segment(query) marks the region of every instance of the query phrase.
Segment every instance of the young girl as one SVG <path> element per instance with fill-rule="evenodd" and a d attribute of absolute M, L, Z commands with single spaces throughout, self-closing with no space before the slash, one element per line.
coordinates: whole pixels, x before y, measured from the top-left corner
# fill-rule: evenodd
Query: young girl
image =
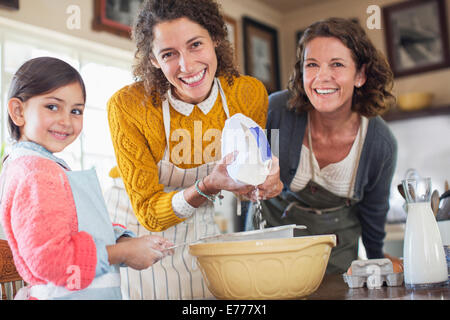
<path fill-rule="evenodd" d="M 72 172 L 64 161 L 52 154 L 60 152 L 77 138 L 82 130 L 86 96 L 83 80 L 77 71 L 65 62 L 54 58 L 43 57 L 30 60 L 20 67 L 14 77 L 10 88 L 8 104 L 8 123 L 11 135 L 16 142 L 5 160 L 0 180 L 0 216 L 7 239 L 13 253 L 15 265 L 28 286 L 22 290 L 20 296 L 32 299 L 121 299 L 119 265 L 127 266 L 140 270 L 148 267 L 168 254 L 172 254 L 172 250 L 167 250 L 172 244 L 159 236 L 146 236 L 138 238 L 121 226 L 111 224 L 101 192 L 95 170 Z"/>

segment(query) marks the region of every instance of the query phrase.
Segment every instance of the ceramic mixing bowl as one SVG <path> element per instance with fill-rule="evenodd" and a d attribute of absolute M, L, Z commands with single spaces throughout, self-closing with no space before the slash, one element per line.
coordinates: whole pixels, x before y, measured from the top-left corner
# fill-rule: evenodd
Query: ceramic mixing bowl
<path fill-rule="evenodd" d="M 323 278 L 332 248 L 336 245 L 336 235 L 319 235 L 278 239 L 271 239 L 225 242 L 202 243 L 190 245 L 190 254 L 196 257 L 199 266 L 209 289 L 214 296 L 219 299 L 241 299 L 245 300 L 262 299 L 294 299 L 307 297 L 318 288 Z"/>

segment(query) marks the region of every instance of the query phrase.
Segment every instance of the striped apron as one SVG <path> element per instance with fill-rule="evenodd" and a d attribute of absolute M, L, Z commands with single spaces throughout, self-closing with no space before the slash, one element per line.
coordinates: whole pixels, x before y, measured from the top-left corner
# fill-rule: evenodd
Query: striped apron
<path fill-rule="evenodd" d="M 131 268 L 121 268 L 121 286 L 124 299 L 164 299 L 173 300 L 196 299 L 208 299 L 213 298 L 204 281 L 200 270 L 197 268 L 195 258 L 190 255 L 188 246 L 182 246 L 175 249 L 174 255 L 166 257 L 147 269 L 139 271 Z M 200 206 L 190 218 L 162 232 L 151 232 L 141 226 L 136 218 L 121 180 L 115 179 L 118 183 L 105 196 L 110 214 L 113 222 L 121 224 L 138 236 L 150 234 L 159 235 L 174 243 L 194 241 L 202 237 L 219 234 L 219 229 L 214 220 L 214 205 L 209 200 Z M 169 142 L 170 132 L 170 116 L 168 99 L 163 102 L 163 117 L 166 139 L 166 149 L 162 160 L 157 164 L 158 168 L 159 183 L 163 184 L 165 192 L 184 189 L 191 186 L 198 180 L 209 174 L 217 162 L 212 162 L 190 169 L 181 169 L 170 162 Z M 223 107 L 228 119 L 230 117 L 226 99 L 219 80 L 218 82 Z"/>

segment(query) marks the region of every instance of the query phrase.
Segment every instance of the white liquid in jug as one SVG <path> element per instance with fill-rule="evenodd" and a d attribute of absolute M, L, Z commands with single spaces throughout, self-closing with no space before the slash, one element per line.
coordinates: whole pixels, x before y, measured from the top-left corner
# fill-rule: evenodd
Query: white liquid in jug
<path fill-rule="evenodd" d="M 404 279 L 406 285 L 423 285 L 446 282 L 448 279 L 448 272 L 444 250 L 438 227 L 429 202 L 421 203 L 409 203 L 404 244 Z"/>

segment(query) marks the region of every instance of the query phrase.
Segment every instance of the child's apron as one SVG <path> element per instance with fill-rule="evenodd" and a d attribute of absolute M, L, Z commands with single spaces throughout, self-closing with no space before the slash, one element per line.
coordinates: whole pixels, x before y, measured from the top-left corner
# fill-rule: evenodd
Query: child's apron
<path fill-rule="evenodd" d="M 78 231 L 84 231 L 90 234 L 94 239 L 98 240 L 106 245 L 111 245 L 116 243 L 113 227 L 106 207 L 101 189 L 96 173 L 95 169 L 79 171 L 70 171 L 67 165 L 49 153 L 48 155 L 29 143 L 22 143 L 21 147 L 34 149 L 34 155 L 38 155 L 49 159 L 55 161 L 65 169 L 71 189 L 77 212 Z M 44 285 L 36 285 L 22 289 L 29 289 L 28 295 L 39 300 L 50 299 L 121 299 L 119 265 L 109 266 L 110 270 L 102 275 L 96 276 L 92 282 L 87 288 L 77 291 L 69 290 L 64 287 L 55 285 L 51 283 Z M 75 276 L 77 271 L 76 266 L 67 271 Z M 76 288 L 76 279 L 72 277 L 74 288 Z"/>
<path fill-rule="evenodd" d="M 125 297 L 132 299 L 168 299 L 172 300 L 179 299 L 205 299 L 214 297 L 209 291 L 203 279 L 201 272 L 197 267 L 195 259 L 189 254 L 189 246 L 175 248 L 174 255 L 164 258 L 148 269 L 139 271 L 129 268 L 121 268 L 122 286 L 122 292 Z M 125 221 L 115 215 L 114 221 L 124 225 L 138 236 L 149 234 L 159 235 L 174 243 L 178 243 L 194 241 L 202 237 L 221 233 L 214 219 L 214 204 L 208 201 L 198 208 L 190 218 L 162 232 L 150 232 L 139 224 L 126 197 L 123 201 L 127 201 L 126 217 Z M 215 168 L 216 162 L 212 162 L 189 169 L 181 169 L 170 162 L 169 142 L 170 132 L 170 112 L 167 98 L 163 103 L 163 117 L 166 139 L 166 148 L 163 159 L 157 164 L 159 172 L 159 183 L 164 185 L 164 193 L 193 186 L 196 181 L 208 175 Z M 225 115 L 229 118 L 229 112 L 225 95 L 218 80 L 220 94 Z"/>

